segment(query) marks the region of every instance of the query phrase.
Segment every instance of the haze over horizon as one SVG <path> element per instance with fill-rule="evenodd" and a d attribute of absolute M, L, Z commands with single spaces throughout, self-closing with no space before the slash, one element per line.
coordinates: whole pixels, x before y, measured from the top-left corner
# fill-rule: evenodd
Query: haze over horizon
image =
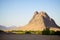
<path fill-rule="evenodd" d="M 58 26 L 59 25 L 60 27 L 60 17 L 59 19 L 60 15 L 60 7 L 59 3 L 60 5 L 60 0 L 0 0 L 0 25 L 9 26 L 13 26 L 11 25 L 17 26 L 26 25 L 30 20 L 34 14 L 35 11 L 40 11 L 38 12 L 43 11 L 45 11 L 50 17 L 54 19 Z"/>

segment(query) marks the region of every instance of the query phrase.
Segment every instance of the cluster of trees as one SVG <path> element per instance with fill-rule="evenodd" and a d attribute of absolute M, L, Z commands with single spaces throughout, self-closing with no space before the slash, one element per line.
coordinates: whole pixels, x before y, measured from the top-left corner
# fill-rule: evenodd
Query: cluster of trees
<path fill-rule="evenodd" d="M 36 34 L 47 35 L 60 35 L 60 31 L 56 31 L 56 32 L 52 30 L 46 29 L 42 31 L 32 31 L 34 32 L 30 31 L 26 31 L 25 34 Z"/>
<path fill-rule="evenodd" d="M 60 31 L 56 31 L 56 32 L 52 30 L 46 29 L 42 31 L 24 31 L 20 30 L 16 31 L 14 30 L 9 32 L 11 33 L 22 34 L 36 34 L 47 35 L 60 35 Z"/>
<path fill-rule="evenodd" d="M 0 30 L 0 34 L 6 34 L 6 32 L 2 30 Z"/>
<path fill-rule="evenodd" d="M 60 35 L 60 31 L 55 31 L 47 29 L 46 29 L 42 31 L 42 35 Z"/>
<path fill-rule="evenodd" d="M 14 31 L 9 31 L 10 33 L 21 34 L 41 34 L 43 32 L 41 31 L 28 31 L 16 30 L 12 30 Z"/>
<path fill-rule="evenodd" d="M 42 31 L 20 31 L 22 30 L 15 31 L 17 30 L 10 31 L 7 33 L 11 33 L 20 34 L 35 34 L 46 35 L 60 35 L 60 31 L 55 31 L 57 32 L 47 29 L 46 29 Z M 5 32 L 1 30 L 0 30 L 0 33 L 4 32 L 3 33 Z"/>

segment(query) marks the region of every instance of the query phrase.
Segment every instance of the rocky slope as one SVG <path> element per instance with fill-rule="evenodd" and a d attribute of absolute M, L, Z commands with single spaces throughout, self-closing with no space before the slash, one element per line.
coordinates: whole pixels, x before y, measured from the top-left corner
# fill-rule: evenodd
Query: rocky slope
<path fill-rule="evenodd" d="M 33 17 L 29 22 L 28 24 L 23 27 L 20 28 L 20 30 L 27 31 L 25 30 L 30 31 L 28 30 L 32 31 L 36 31 L 40 30 L 41 31 L 47 28 L 50 28 L 48 29 L 56 31 L 59 30 L 60 32 L 60 29 L 57 25 L 54 20 L 47 15 L 47 13 L 42 11 L 40 12 L 35 11 Z"/>

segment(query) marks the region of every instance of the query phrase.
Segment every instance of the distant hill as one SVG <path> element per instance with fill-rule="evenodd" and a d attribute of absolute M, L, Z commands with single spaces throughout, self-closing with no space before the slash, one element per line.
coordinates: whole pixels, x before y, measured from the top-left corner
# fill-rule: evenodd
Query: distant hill
<path fill-rule="evenodd" d="M 6 30 L 7 29 L 6 26 L 0 25 L 0 30 Z"/>
<path fill-rule="evenodd" d="M 50 28 L 48 29 L 56 31 L 59 30 L 60 32 L 60 27 L 58 27 L 58 26 L 53 19 L 49 17 L 47 13 L 42 11 L 40 12 L 35 11 L 33 17 L 29 22 L 28 24 L 23 27 L 22 26 L 19 30 L 27 31 L 25 30 L 30 31 L 28 30 L 32 31 L 36 31 L 40 30 L 41 31 L 47 28 Z"/>
<path fill-rule="evenodd" d="M 12 30 L 16 30 L 21 27 L 12 26 L 8 27 L 1 25 L 0 26 L 0 30 L 7 30 L 8 31 Z"/>

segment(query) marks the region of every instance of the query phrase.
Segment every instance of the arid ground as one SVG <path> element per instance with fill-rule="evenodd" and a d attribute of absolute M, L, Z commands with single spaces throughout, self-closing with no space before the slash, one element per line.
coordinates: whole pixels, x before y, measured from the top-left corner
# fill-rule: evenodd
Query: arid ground
<path fill-rule="evenodd" d="M 0 40 L 60 40 L 60 36 L 56 35 L 39 35 L 27 34 L 0 34 Z"/>

